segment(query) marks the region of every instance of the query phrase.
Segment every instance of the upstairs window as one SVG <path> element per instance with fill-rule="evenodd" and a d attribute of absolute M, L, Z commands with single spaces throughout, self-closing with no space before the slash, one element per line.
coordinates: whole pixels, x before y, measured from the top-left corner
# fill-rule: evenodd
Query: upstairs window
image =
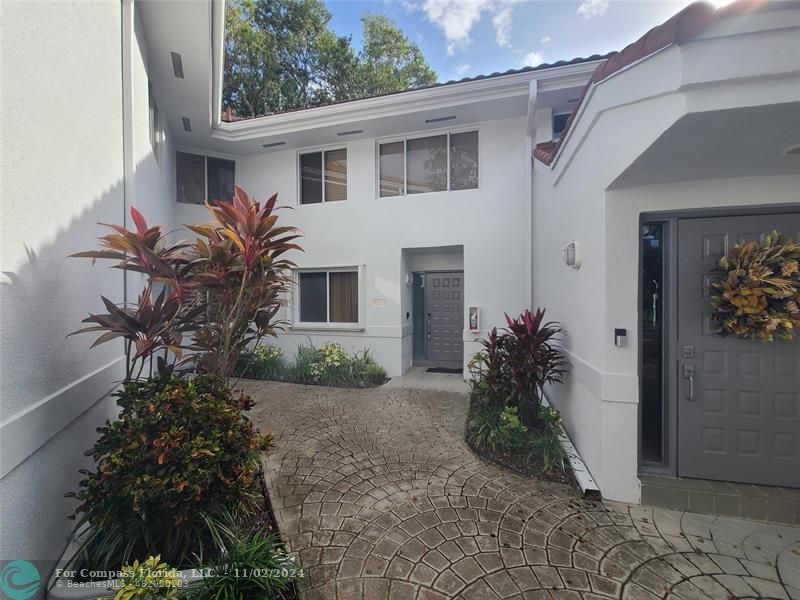
<path fill-rule="evenodd" d="M 571 114 L 570 112 L 564 113 L 554 114 L 552 119 L 553 135 L 553 141 L 559 141 L 562 135 L 566 128 L 566 124 Z"/>
<path fill-rule="evenodd" d="M 336 149 L 300 154 L 300 204 L 315 204 L 327 202 L 342 201 L 347 200 L 347 149 Z"/>
<path fill-rule="evenodd" d="M 298 273 L 299 321 L 303 323 L 357 324 L 359 320 L 359 279 L 357 270 L 333 270 L 329 271 L 303 271 Z"/>
<path fill-rule="evenodd" d="M 421 193 L 477 189 L 479 180 L 479 148 L 477 131 L 468 131 L 413 138 L 379 144 L 379 197 L 387 197 Z"/>
<path fill-rule="evenodd" d="M 177 201 L 182 203 L 203 204 L 209 201 L 222 201 L 229 202 L 233 200 L 235 180 L 235 162 L 231 160 L 178 151 L 176 155 L 176 173 Z"/>

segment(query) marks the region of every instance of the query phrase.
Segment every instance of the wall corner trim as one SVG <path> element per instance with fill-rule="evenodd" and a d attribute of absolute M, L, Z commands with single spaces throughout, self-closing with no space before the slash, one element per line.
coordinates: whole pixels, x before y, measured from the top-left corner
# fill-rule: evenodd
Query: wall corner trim
<path fill-rule="evenodd" d="M 124 377 L 125 356 L 120 357 L 49 395 L 0 423 L 0 480 L 80 416 L 112 391 Z"/>

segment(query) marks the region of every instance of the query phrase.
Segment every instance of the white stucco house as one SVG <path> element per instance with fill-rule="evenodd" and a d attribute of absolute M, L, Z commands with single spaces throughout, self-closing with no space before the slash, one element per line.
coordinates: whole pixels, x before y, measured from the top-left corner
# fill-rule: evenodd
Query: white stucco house
<path fill-rule="evenodd" d="M 58 558 L 69 530 L 62 492 L 73 488 L 96 427 L 114 411 L 107 394 L 123 371 L 122 349 L 88 352 L 89 339 L 63 339 L 96 304 L 99 293 L 123 302 L 127 288 L 121 274 L 64 258 L 88 247 L 100 231 L 96 222 L 122 222 L 133 205 L 152 222 L 177 226 L 206 219 L 203 201 L 231 195 L 234 182 L 261 199 L 276 192 L 288 210 L 283 218 L 303 230 L 305 253 L 295 256 L 297 285 L 282 316 L 291 324 L 275 343 L 290 352 L 300 343 L 338 341 L 353 351 L 367 347 L 393 377 L 415 365 L 463 368 L 490 328 L 504 326 L 504 314 L 538 306 L 564 325 L 571 372 L 566 384 L 547 391 L 563 415 L 567 430 L 606 499 L 640 502 L 642 474 L 800 488 L 800 343 L 762 344 L 706 335 L 702 300 L 704 276 L 730 245 L 776 229 L 800 237 L 800 5 L 793 2 L 738 2 L 720 10 L 696 3 L 616 54 L 576 59 L 312 109 L 243 120 L 223 111 L 222 96 L 224 2 L 124 2 L 2 3 L 2 157 L 2 301 L 0 437 L 1 557 Z"/>

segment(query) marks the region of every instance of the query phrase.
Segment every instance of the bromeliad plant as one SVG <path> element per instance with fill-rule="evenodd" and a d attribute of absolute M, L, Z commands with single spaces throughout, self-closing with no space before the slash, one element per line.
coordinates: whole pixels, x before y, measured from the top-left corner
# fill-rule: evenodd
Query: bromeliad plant
<path fill-rule="evenodd" d="M 507 327 L 499 334 L 495 327 L 485 340 L 480 340 L 483 348 L 469 363 L 473 378 L 473 392 L 485 401 L 504 406 L 509 405 L 517 407 L 519 416 L 523 424 L 529 427 L 539 426 L 542 391 L 544 384 L 561 383 L 567 368 L 567 362 L 557 342 L 564 329 L 556 322 L 544 322 L 545 310 L 539 309 L 534 313 L 526 309 L 518 318 L 512 318 L 506 315 Z"/>
<path fill-rule="evenodd" d="M 249 345 L 268 335 L 274 335 L 282 324 L 274 321 L 280 305 L 279 297 L 287 290 L 290 280 L 286 273 L 295 265 L 282 256 L 290 250 L 302 250 L 294 241 L 300 236 L 295 227 L 277 225 L 276 194 L 262 204 L 255 201 L 237 185 L 233 202 L 206 205 L 214 221 L 207 224 L 186 227 L 198 236 L 193 242 L 168 243 L 160 226 L 150 226 L 135 208 L 130 209 L 135 231 L 116 225 L 105 225 L 113 231 L 100 239 L 101 249 L 79 253 L 72 256 L 116 260 L 115 268 L 145 275 L 145 285 L 135 306 L 119 306 L 103 296 L 107 313 L 91 315 L 83 321 L 93 325 L 74 333 L 101 332 L 93 347 L 120 337 L 126 341 L 129 355 L 127 380 L 139 377 L 144 367 L 157 355 L 162 369 L 168 365 L 193 363 L 197 369 L 227 379 L 233 374 L 240 354 Z M 189 344 L 183 340 L 186 334 L 192 335 Z"/>

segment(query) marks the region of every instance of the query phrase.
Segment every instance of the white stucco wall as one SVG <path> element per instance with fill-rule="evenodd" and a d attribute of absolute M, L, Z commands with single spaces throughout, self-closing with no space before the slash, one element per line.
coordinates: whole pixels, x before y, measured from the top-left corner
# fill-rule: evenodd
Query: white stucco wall
<path fill-rule="evenodd" d="M 402 249 L 463 245 L 465 306 L 480 306 L 482 330 L 503 324 L 503 312 L 519 312 L 524 308 L 525 259 L 524 255 L 525 223 L 520 217 L 529 196 L 523 185 L 528 162 L 525 152 L 525 119 L 487 121 L 479 127 L 480 189 L 385 198 L 376 198 L 376 139 L 366 139 L 347 142 L 349 185 L 347 202 L 298 206 L 298 155 L 295 149 L 237 158 L 237 182 L 261 200 L 277 191 L 280 203 L 295 208 L 282 212 L 281 221 L 298 226 L 304 233 L 304 253 L 294 253 L 291 258 L 302 268 L 316 268 L 365 265 L 365 330 L 361 332 L 289 330 L 276 343 L 292 355 L 297 344 L 334 340 L 355 351 L 368 347 L 391 376 L 403 373 L 410 365 L 410 347 L 400 340 L 410 335 L 412 319 L 405 316 L 411 309 L 405 290 L 405 273 L 409 266 L 402 266 Z M 202 207 L 176 203 L 176 222 L 189 223 L 207 218 Z M 465 334 L 465 362 L 478 350 L 475 335 Z"/>
<path fill-rule="evenodd" d="M 606 498 L 637 502 L 640 497 L 638 474 L 638 362 L 637 358 L 639 218 L 641 212 L 799 202 L 800 180 L 795 176 L 762 177 L 755 166 L 751 172 L 730 173 L 730 178 L 686 182 L 676 175 L 674 183 L 608 191 L 613 181 L 681 117 L 690 112 L 757 106 L 794 100 L 786 82 L 795 82 L 794 97 L 797 101 L 797 65 L 789 59 L 796 50 L 783 30 L 757 35 L 762 62 L 774 59 L 784 71 L 769 70 L 776 78 L 764 79 L 761 67 L 744 55 L 754 51 L 752 34 L 733 44 L 713 36 L 730 32 L 710 31 L 705 38 L 684 47 L 671 47 L 617 74 L 591 89 L 552 169 L 534 160 L 533 177 L 534 226 L 533 237 L 534 305 L 548 307 L 548 317 L 562 322 L 567 329 L 566 346 L 572 366 L 567 382 L 548 391 L 551 400 L 561 410 L 568 431 Z M 563 264 L 562 250 L 573 239 L 582 244 L 582 267 L 577 271 Z M 627 345 L 621 348 L 614 345 L 614 328 L 628 329 Z M 798 15 L 779 10 L 784 20 Z M 727 49 L 723 57 L 716 50 L 719 43 Z"/>
<path fill-rule="evenodd" d="M 78 1 L 72 2 L 2 2 L 0 8 L 2 55 L 0 59 L 0 135 L 4 144 L 0 163 L 0 271 L 4 272 L 0 289 L 0 479 L 0 560 L 19 559 L 57 560 L 75 523 L 66 519 L 76 505 L 62 496 L 77 489 L 78 469 L 92 464 L 83 454 L 97 436 L 95 428 L 117 412 L 113 401 L 106 395 L 124 374 L 123 344 L 113 342 L 91 351 L 92 335 L 65 338 L 89 312 L 102 308 L 100 293 L 115 301 L 123 301 L 123 278 L 120 272 L 67 255 L 96 246 L 96 238 L 105 232 L 97 222 L 120 223 L 125 219 L 123 130 L 122 11 L 132 9 L 127 3 Z M 172 218 L 165 185 L 172 177 L 169 157 L 161 166 L 155 163 L 149 148 L 145 54 L 132 38 L 132 89 L 126 103 L 131 111 L 133 163 L 141 168 L 129 174 L 147 200 L 140 204 L 151 213 L 159 211 L 154 220 Z"/>

